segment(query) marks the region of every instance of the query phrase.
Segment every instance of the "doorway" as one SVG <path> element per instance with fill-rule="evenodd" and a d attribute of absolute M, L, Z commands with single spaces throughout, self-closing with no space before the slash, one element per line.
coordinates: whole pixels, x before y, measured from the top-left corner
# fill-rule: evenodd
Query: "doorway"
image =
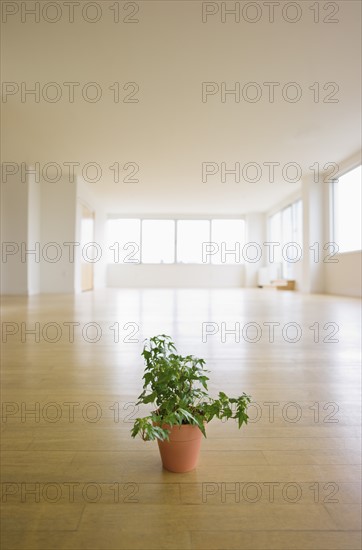
<path fill-rule="evenodd" d="M 94 213 L 86 207 L 87 206 L 82 205 L 81 216 L 81 249 L 85 251 L 85 245 L 94 242 Z M 82 254 L 81 261 L 81 288 L 82 292 L 93 290 L 94 286 L 94 266 L 92 262 L 88 261 L 84 258 L 84 254 Z"/>

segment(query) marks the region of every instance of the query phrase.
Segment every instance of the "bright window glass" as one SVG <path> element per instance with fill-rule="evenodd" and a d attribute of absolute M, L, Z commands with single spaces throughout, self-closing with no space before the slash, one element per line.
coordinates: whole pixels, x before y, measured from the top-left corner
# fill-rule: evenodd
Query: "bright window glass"
<path fill-rule="evenodd" d="M 302 201 L 300 200 L 292 204 L 292 209 L 293 227 L 292 236 L 293 236 L 292 240 L 297 243 L 302 247 L 303 242 L 302 229 Z"/>
<path fill-rule="evenodd" d="M 269 228 L 270 234 L 270 242 L 277 243 L 281 244 L 274 247 L 274 262 L 282 262 L 282 251 L 281 247 L 282 243 L 282 215 L 280 211 L 270 217 L 270 224 Z"/>
<path fill-rule="evenodd" d="M 94 242 L 94 218 L 81 218 L 81 249 L 83 250 L 85 246 L 90 243 Z M 87 252 L 85 253 L 86 257 L 83 254 L 81 255 L 83 263 L 87 262 L 94 260 L 97 256 L 97 250 L 92 246 L 86 248 Z"/>
<path fill-rule="evenodd" d="M 211 256 L 211 264 L 221 264 L 231 265 L 240 264 L 242 261 L 242 249 L 245 243 L 245 225 L 244 220 L 228 219 L 215 219 L 211 221 L 211 240 L 214 246 L 214 252 Z"/>
<path fill-rule="evenodd" d="M 339 248 L 339 252 L 345 252 L 361 250 L 361 203 L 362 199 L 361 194 L 361 166 L 360 166 L 340 177 L 338 181 L 333 182 L 333 239 Z"/>
<path fill-rule="evenodd" d="M 94 241 L 94 222 L 93 218 L 82 218 L 81 221 L 81 247 L 83 248 L 85 245 Z"/>
<path fill-rule="evenodd" d="M 169 220 L 159 219 L 109 219 L 107 223 L 107 251 L 109 263 L 126 263 L 167 264 L 174 263 L 203 264 L 234 265 L 242 263 L 242 249 L 245 243 L 245 221 L 238 219 Z"/>
<path fill-rule="evenodd" d="M 292 206 L 289 206 L 282 211 L 282 247 L 284 247 L 293 241 L 293 235 L 292 212 Z M 285 247 L 283 253 L 283 248 L 282 249 L 282 256 L 283 254 L 282 262 L 283 266 L 282 268 L 283 276 L 287 279 L 292 278 L 293 270 L 293 265 L 288 259 L 289 247 Z"/>
<path fill-rule="evenodd" d="M 203 243 L 207 243 L 210 242 L 210 220 L 177 220 L 177 262 L 182 263 L 193 263 L 198 264 L 205 263 L 203 260 Z"/>
<path fill-rule="evenodd" d="M 294 277 L 295 261 L 301 254 L 302 240 L 302 201 L 299 200 L 277 212 L 269 218 L 269 229 L 270 241 L 276 243 L 281 243 L 274 247 L 274 264 L 280 264 L 281 274 L 282 278 L 291 279 Z M 289 243 L 296 243 L 300 248 L 291 245 Z M 286 245 L 290 245 L 284 249 L 283 255 L 283 249 Z"/>
<path fill-rule="evenodd" d="M 109 263 L 140 263 L 140 257 L 141 223 L 139 219 L 109 219 L 107 225 L 107 241 L 108 245 L 107 250 Z"/>
<path fill-rule="evenodd" d="M 169 264 L 174 263 L 175 257 L 175 224 L 174 220 L 142 220 L 142 263 Z"/>

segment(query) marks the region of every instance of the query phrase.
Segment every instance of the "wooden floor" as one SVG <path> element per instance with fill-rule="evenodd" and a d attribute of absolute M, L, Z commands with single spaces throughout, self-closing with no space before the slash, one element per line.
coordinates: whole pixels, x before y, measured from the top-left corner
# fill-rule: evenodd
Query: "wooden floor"
<path fill-rule="evenodd" d="M 7 297 L 3 299 L 2 436 L 2 549 L 28 550 L 71 549 L 102 550 L 140 549 L 356 550 L 361 548 L 360 529 L 360 302 L 354 299 L 325 296 L 311 296 L 273 290 L 107 290 L 72 296 Z M 143 338 L 160 333 L 172 334 L 180 352 L 204 357 L 210 370 L 210 392 L 221 390 L 238 396 L 243 390 L 253 396 L 252 422 L 239 432 L 234 422 L 224 423 L 213 421 L 208 427 L 208 438 L 203 441 L 199 468 L 188 474 L 173 474 L 161 469 L 157 445 L 130 438 L 131 419 L 138 415 L 134 403 L 140 391 L 143 366 L 140 354 Z M 276 322 L 274 338 L 269 327 Z M 70 338 L 70 327 L 74 328 L 74 338 Z M 237 334 L 225 332 L 234 328 Z"/>

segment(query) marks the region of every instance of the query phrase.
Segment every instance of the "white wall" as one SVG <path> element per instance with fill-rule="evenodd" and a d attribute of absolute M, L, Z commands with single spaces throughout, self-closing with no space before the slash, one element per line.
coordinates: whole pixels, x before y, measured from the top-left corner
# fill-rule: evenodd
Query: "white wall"
<path fill-rule="evenodd" d="M 336 254 L 332 259 L 337 261 L 330 263 L 324 263 L 325 281 L 325 293 L 353 297 L 361 297 L 362 291 L 361 287 L 362 275 L 361 271 L 362 261 L 362 252 L 359 251 Z M 331 186 L 328 186 L 324 208 L 325 226 L 326 242 L 333 241 L 331 206 Z M 358 166 L 361 162 L 361 152 L 359 152 L 344 161 L 339 163 L 339 175 L 344 173 Z"/>
<path fill-rule="evenodd" d="M 302 193 L 298 191 L 291 194 L 286 198 L 279 202 L 271 209 L 266 213 L 265 218 L 265 227 L 266 241 L 270 241 L 270 236 L 268 230 L 268 221 L 270 216 L 292 204 L 292 203 L 302 199 Z M 302 290 L 303 284 L 303 262 L 302 258 L 299 262 L 291 263 L 291 271 L 290 278 L 296 281 L 296 285 L 295 286 L 296 290 Z M 268 251 L 266 251 L 267 257 L 265 265 L 273 268 L 272 272 L 276 273 L 279 271 L 278 266 L 281 271 L 281 264 L 276 262 L 270 264 L 268 257 Z M 303 200 L 303 212 L 305 216 L 305 205 Z M 303 226 L 305 224 L 303 215 Z"/>
<path fill-rule="evenodd" d="M 37 182 L 33 169 L 28 166 L 28 173 L 21 179 L 21 172 L 10 176 L 1 184 L 1 231 L 4 251 L 7 241 L 16 253 L 7 256 L 6 261 L 2 262 L 1 276 L 1 293 L 6 294 L 69 293 L 79 290 L 80 279 L 79 256 L 73 260 L 70 254 L 70 247 L 63 243 L 76 243 L 80 237 L 80 220 L 79 205 L 81 201 L 95 211 L 96 240 L 104 249 L 105 214 L 97 205 L 97 201 L 88 186 L 81 179 L 71 183 L 65 176 L 57 182 L 44 181 L 41 177 Z M 106 269 L 105 254 L 104 259 L 95 266 L 95 289 L 105 286 Z M 22 248 L 30 252 L 25 255 L 21 253 Z"/>
<path fill-rule="evenodd" d="M 109 264 L 107 268 L 106 284 L 110 287 L 159 287 L 202 288 L 244 287 L 246 280 L 246 274 L 250 264 L 239 263 L 229 265 L 191 264 L 150 264 L 133 264 L 129 263 Z M 199 214 L 193 215 L 179 213 L 170 217 L 177 219 L 209 219 L 213 217 Z M 166 214 L 154 214 L 153 219 L 170 219 Z M 257 220 L 262 223 L 261 232 L 264 228 L 262 221 L 264 215 L 257 215 Z M 235 215 L 226 215 L 225 218 L 235 219 L 241 216 Z M 251 270 L 255 271 L 255 265 L 251 264 Z M 146 218 L 152 216 L 142 215 L 138 217 Z M 234 256 L 236 262 L 236 252 Z M 237 243 L 235 249 L 237 250 Z"/>
<path fill-rule="evenodd" d="M 75 184 L 63 179 L 56 183 L 37 182 L 30 173 L 25 183 L 18 174 L 1 183 L 1 229 L 3 243 L 11 242 L 19 250 L 2 263 L 1 292 L 5 294 L 64 293 L 80 292 L 80 277 L 79 262 L 70 262 L 64 242 L 80 242 L 80 205 L 84 204 L 95 211 L 95 239 L 100 245 L 103 253 L 102 260 L 94 265 L 94 280 L 95 288 L 123 286 L 128 287 L 232 287 L 257 286 L 257 270 L 266 264 L 263 243 L 267 239 L 266 228 L 268 215 L 300 197 L 292 195 L 284 204 L 279 204 L 266 214 L 250 214 L 246 216 L 247 242 L 254 241 L 262 246 L 264 256 L 259 262 L 236 265 L 162 265 L 110 265 L 106 265 L 105 213 L 90 186 L 79 178 Z M 327 252 L 323 251 L 324 244 L 332 240 L 330 229 L 329 194 L 330 185 L 314 182 L 311 175 L 303 178 L 302 190 L 303 210 L 303 261 L 295 266 L 295 277 L 298 288 L 307 293 L 318 293 L 322 292 L 350 296 L 361 296 L 361 251 L 336 255 L 337 263 L 324 263 L 323 258 Z M 35 261 L 35 254 L 28 254 L 25 261 L 21 261 L 21 242 L 29 250 L 33 250 L 39 241 L 41 251 L 48 242 L 56 243 L 62 251 L 62 257 L 54 264 L 40 256 L 40 262 Z M 356 155 L 339 166 L 343 172 L 360 162 L 360 156 Z M 321 259 L 317 263 L 308 247 L 319 242 Z"/>
<path fill-rule="evenodd" d="M 361 297 L 361 290 L 362 272 L 361 268 L 362 264 L 362 254 L 359 250 L 358 252 L 354 252 L 338 254 L 334 257 L 339 263 L 331 263 L 325 264 L 326 282 L 326 293 L 340 295 L 355 297 Z"/>
<path fill-rule="evenodd" d="M 75 288 L 75 263 L 70 261 L 68 249 L 63 243 L 75 241 L 76 197 L 76 183 L 71 183 L 64 177 L 54 184 L 44 180 L 40 183 L 41 189 L 41 245 L 42 251 L 46 251 L 45 247 L 50 243 L 55 243 L 61 248 L 61 255 L 58 261 L 53 262 L 43 257 L 46 253 L 42 253 L 40 272 L 40 288 L 42 293 L 73 293 Z M 55 247 L 50 247 L 48 255 L 50 259 L 55 256 L 56 251 Z"/>
<path fill-rule="evenodd" d="M 194 265 L 166 264 L 161 266 L 157 265 L 135 264 L 109 264 L 107 272 L 107 286 L 114 287 L 174 287 L 203 288 L 212 287 L 216 288 L 229 287 L 240 287 L 244 286 L 244 270 L 243 266 L 221 265 Z"/>
<path fill-rule="evenodd" d="M 81 236 L 82 205 L 86 206 L 90 211 L 94 212 L 95 218 L 94 238 L 96 243 L 99 244 L 102 255 L 100 261 L 94 263 L 94 289 L 104 288 L 106 286 L 107 266 L 107 260 L 105 236 L 106 220 L 106 214 L 93 192 L 90 185 L 85 182 L 83 178 L 77 177 L 77 193 L 76 216 L 76 223 L 75 242 L 81 242 Z M 78 248 L 76 257 L 75 274 L 75 288 L 76 292 L 81 292 L 81 271 L 80 267 L 81 261 L 81 252 Z"/>
<path fill-rule="evenodd" d="M 41 229 L 40 225 L 41 217 L 41 199 L 40 184 L 36 182 L 34 174 L 29 174 L 28 181 L 28 209 L 27 232 L 27 241 L 29 249 L 39 246 L 40 248 L 41 234 Z M 28 294 L 30 295 L 39 293 L 41 289 L 40 284 L 41 258 L 37 258 L 33 255 L 27 255 L 27 278 Z"/>
<path fill-rule="evenodd" d="M 1 293 L 6 294 L 27 294 L 28 288 L 27 264 L 21 261 L 21 256 L 20 251 L 21 243 L 27 243 L 28 219 L 28 187 L 27 183 L 21 181 L 20 173 L 10 177 L 6 180 L 2 177 L 1 190 L 1 229 L 2 249 L 3 253 L 6 246 L 9 251 L 11 247 L 14 250 L 15 254 L 2 257 L 1 270 Z"/>
<path fill-rule="evenodd" d="M 321 182 L 315 182 L 311 173 L 303 178 L 302 190 L 303 212 L 303 258 L 302 271 L 301 290 L 305 293 L 322 293 L 325 291 L 324 254 L 323 248 L 327 241 L 325 217 L 326 215 L 327 191 L 326 184 Z M 320 254 L 310 249 L 316 244 L 317 249 L 319 246 Z"/>
<path fill-rule="evenodd" d="M 303 261 L 294 264 L 294 277 L 297 283 L 297 288 L 305 293 L 324 293 L 357 297 L 361 297 L 361 252 L 355 252 L 339 254 L 333 257 L 333 263 L 325 261 L 328 254 L 333 250 L 329 248 L 322 248 L 328 243 L 333 241 L 330 212 L 331 206 L 331 183 L 323 182 L 323 174 L 318 183 L 314 182 L 313 174 L 303 176 L 302 189 L 303 217 Z M 357 165 L 360 161 L 360 155 L 356 155 L 339 164 L 341 173 Z M 300 197 L 293 194 L 288 200 L 275 206 L 276 207 L 267 213 L 267 217 Z M 309 248 L 314 246 L 314 251 Z"/>
<path fill-rule="evenodd" d="M 245 281 L 243 286 L 250 287 L 256 287 L 258 283 L 258 270 L 266 265 L 265 248 L 263 245 L 266 239 L 266 219 L 264 214 L 260 213 L 251 213 L 245 216 L 246 226 L 246 243 L 251 243 L 253 242 L 259 245 L 261 249 L 261 256 L 259 261 L 255 262 L 247 261 L 245 264 Z M 254 255 L 253 247 L 247 252 L 244 254 L 252 258 Z"/>

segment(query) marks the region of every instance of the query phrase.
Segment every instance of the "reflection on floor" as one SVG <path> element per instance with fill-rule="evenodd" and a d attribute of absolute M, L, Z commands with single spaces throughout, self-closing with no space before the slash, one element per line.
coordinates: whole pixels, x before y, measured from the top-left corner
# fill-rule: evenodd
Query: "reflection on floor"
<path fill-rule="evenodd" d="M 3 301 L 2 516 L 4 549 L 34 550 L 65 549 L 144 550 L 148 549 L 355 550 L 360 548 L 359 478 L 360 320 L 359 300 L 326 296 L 311 296 L 273 290 L 107 290 L 71 296 L 6 297 Z M 208 438 L 202 442 L 202 453 L 198 469 L 188 474 L 173 474 L 162 470 L 156 444 L 130 439 L 132 420 L 139 412 L 134 403 L 141 389 L 143 366 L 140 354 L 144 338 L 161 333 L 172 335 L 180 352 L 204 357 L 210 370 L 210 387 L 212 394 L 223 388 L 228 394 L 250 393 L 253 398 L 249 425 L 239 432 L 235 424 L 213 421 L 208 427 Z"/>

